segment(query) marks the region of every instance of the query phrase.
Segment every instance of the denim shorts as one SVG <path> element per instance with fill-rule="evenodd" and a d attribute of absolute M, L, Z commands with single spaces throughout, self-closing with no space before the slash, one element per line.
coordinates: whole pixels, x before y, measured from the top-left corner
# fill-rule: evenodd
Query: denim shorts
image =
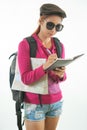
<path fill-rule="evenodd" d="M 58 102 L 51 104 L 43 104 L 41 108 L 41 105 L 34 104 L 24 103 L 24 120 L 27 119 L 27 120 L 36 121 L 44 120 L 46 117 L 51 117 L 51 118 L 60 116 L 60 115 L 62 111 L 62 109 L 63 101 L 58 101 Z"/>

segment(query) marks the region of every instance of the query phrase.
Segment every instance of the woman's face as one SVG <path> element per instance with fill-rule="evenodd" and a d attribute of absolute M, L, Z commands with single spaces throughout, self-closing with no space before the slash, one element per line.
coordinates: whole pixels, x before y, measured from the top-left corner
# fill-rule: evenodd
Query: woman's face
<path fill-rule="evenodd" d="M 43 20 L 40 25 L 41 25 L 40 32 L 41 30 L 42 35 L 44 35 L 46 37 L 50 37 L 56 34 L 59 28 L 62 29 L 63 27 L 61 23 L 62 23 L 62 18 L 58 16 L 54 15 L 50 16 Z"/>

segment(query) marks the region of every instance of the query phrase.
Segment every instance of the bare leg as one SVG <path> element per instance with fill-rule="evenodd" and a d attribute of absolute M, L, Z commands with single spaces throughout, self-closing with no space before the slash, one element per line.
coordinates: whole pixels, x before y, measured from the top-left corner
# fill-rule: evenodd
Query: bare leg
<path fill-rule="evenodd" d="M 47 117 L 45 121 L 45 130 L 56 130 L 57 125 L 59 120 L 59 117 L 55 117 L 53 118 Z"/>
<path fill-rule="evenodd" d="M 25 120 L 25 124 L 26 130 L 44 130 L 45 121 L 44 120 L 38 121 L 33 121 Z"/>

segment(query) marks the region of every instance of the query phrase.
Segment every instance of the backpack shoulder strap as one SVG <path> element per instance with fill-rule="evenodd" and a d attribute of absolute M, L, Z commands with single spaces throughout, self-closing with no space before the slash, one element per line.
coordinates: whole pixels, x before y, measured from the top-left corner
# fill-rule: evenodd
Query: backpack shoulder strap
<path fill-rule="evenodd" d="M 27 37 L 26 38 L 26 39 L 30 47 L 30 55 L 31 57 L 35 57 L 36 56 L 37 46 L 36 40 L 31 36 Z"/>
<path fill-rule="evenodd" d="M 53 37 L 54 42 L 57 50 L 57 55 L 60 59 L 62 52 L 62 45 L 59 39 L 55 37 Z"/>

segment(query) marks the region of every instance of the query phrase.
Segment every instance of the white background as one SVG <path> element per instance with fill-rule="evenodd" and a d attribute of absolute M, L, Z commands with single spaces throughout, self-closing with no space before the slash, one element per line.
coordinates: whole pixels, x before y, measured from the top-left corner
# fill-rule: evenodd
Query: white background
<path fill-rule="evenodd" d="M 66 11 L 67 15 L 67 18 L 63 20 L 64 27 L 65 25 L 64 30 L 56 35 L 64 44 L 66 49 L 66 57 L 71 57 L 78 54 L 83 53 L 85 53 L 85 56 L 84 56 L 77 61 L 66 67 L 67 75 L 67 80 L 63 83 L 61 84 L 61 88 L 63 92 L 64 98 L 63 112 L 60 119 L 59 125 L 57 129 L 60 130 L 87 130 L 87 77 L 86 79 L 87 71 L 87 45 L 86 47 L 87 41 L 87 1 L 85 0 L 35 0 L 29 1 L 31 0 L 0 0 L 0 130 L 17 130 L 16 121 L 15 111 L 14 108 L 15 108 L 11 93 L 9 86 L 9 77 L 8 77 L 10 61 L 8 59 L 9 55 L 17 50 L 17 48 L 19 43 L 24 37 L 28 36 L 34 32 L 38 24 L 39 14 L 39 9 L 42 4 L 46 2 L 47 3 L 48 2 L 57 4 Z"/>

